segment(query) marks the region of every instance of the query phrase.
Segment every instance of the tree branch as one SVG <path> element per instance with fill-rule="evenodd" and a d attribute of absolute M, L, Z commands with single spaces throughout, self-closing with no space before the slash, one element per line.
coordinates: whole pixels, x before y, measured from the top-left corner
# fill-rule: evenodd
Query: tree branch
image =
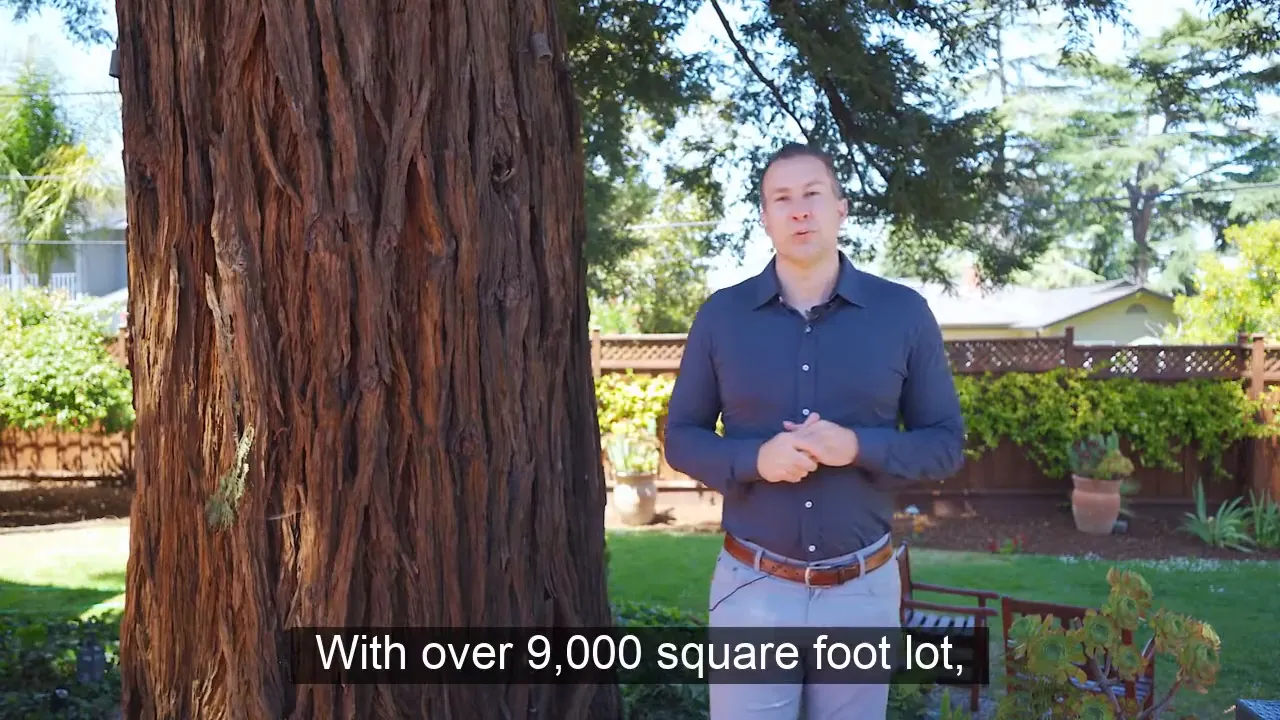
<path fill-rule="evenodd" d="M 1154 718 L 1159 717 L 1165 706 L 1172 701 L 1183 682 L 1181 679 L 1175 679 L 1166 696 L 1161 700 L 1150 708 L 1144 711 L 1138 716 L 1137 720 L 1143 720 L 1149 717 Z"/>
<path fill-rule="evenodd" d="M 1112 690 L 1111 684 L 1106 677 L 1110 673 L 1105 673 L 1099 666 L 1095 657 L 1089 655 L 1087 664 L 1097 680 L 1103 694 L 1110 699 L 1114 709 L 1118 715 L 1121 710 L 1119 699 Z"/>
<path fill-rule="evenodd" d="M 781 109 L 789 115 L 799 128 L 806 141 L 811 141 L 810 134 L 798 117 L 789 107 L 776 84 L 767 78 L 748 54 L 747 50 L 739 40 L 717 0 L 711 0 L 711 5 L 725 30 L 729 39 L 736 49 L 738 54 L 756 76 L 770 91 Z"/>

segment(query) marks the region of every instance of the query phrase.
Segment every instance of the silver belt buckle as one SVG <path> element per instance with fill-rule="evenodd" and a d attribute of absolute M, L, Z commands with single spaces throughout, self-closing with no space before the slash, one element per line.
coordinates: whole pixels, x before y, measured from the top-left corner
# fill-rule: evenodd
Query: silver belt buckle
<path fill-rule="evenodd" d="M 805 587 L 812 587 L 811 582 L 811 575 L 813 571 L 813 566 L 806 566 L 805 571 L 804 577 Z"/>

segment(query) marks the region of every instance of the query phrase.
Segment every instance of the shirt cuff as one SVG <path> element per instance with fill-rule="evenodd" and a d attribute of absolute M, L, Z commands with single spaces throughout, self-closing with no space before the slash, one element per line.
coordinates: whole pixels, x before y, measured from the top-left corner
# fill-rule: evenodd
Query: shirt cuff
<path fill-rule="evenodd" d="M 858 440 L 858 449 L 854 464 L 875 472 L 884 472 L 888 461 L 892 441 L 898 434 L 897 429 L 887 428 L 864 428 L 854 430 Z"/>
<path fill-rule="evenodd" d="M 733 456 L 731 467 L 732 481 L 736 483 L 745 483 L 759 481 L 763 479 L 759 472 L 758 463 L 759 452 L 765 440 L 748 439 L 740 441 L 740 445 L 736 449 Z"/>

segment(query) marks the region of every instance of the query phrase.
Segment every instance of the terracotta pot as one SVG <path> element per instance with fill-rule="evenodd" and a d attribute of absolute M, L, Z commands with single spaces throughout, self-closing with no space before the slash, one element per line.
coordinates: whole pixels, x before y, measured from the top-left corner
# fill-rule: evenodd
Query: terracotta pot
<path fill-rule="evenodd" d="M 617 473 L 612 491 L 615 510 L 624 524 L 633 526 L 646 525 L 652 522 L 656 515 L 656 501 L 658 493 L 656 482 L 657 477 L 656 473 Z"/>
<path fill-rule="evenodd" d="M 1120 491 L 1122 482 L 1118 480 L 1100 480 L 1073 475 L 1072 510 L 1076 526 L 1082 532 L 1098 535 L 1107 535 L 1112 533 L 1115 524 L 1120 514 L 1122 497 Z"/>

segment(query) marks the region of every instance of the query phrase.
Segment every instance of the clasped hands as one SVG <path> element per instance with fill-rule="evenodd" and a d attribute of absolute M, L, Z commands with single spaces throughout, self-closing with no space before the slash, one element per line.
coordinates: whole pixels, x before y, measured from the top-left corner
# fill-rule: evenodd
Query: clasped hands
<path fill-rule="evenodd" d="M 817 469 L 818 465 L 841 466 L 851 464 L 858 453 L 858 439 L 854 432 L 837 424 L 824 420 L 816 412 L 810 414 L 802 425 L 784 421 L 784 431 L 773 437 L 761 447 L 758 458 L 758 469 L 763 479 L 770 482 L 799 482 L 811 472 Z"/>

